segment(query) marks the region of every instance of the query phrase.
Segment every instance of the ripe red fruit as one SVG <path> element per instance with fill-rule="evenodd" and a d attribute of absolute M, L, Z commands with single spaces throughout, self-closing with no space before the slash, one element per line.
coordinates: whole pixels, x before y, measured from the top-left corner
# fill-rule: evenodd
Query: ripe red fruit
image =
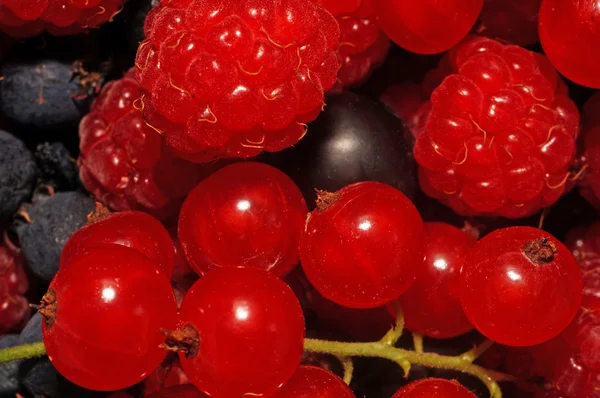
<path fill-rule="evenodd" d="M 289 381 L 286 382 L 271 398 L 313 398 L 317 397 L 336 398 L 356 398 L 351 389 L 342 380 L 332 373 L 324 369 L 314 366 L 304 366 L 299 366 Z"/>
<path fill-rule="evenodd" d="M 35 36 L 45 30 L 54 35 L 73 35 L 89 29 L 97 28 L 104 23 L 113 19 L 122 9 L 125 0 L 4 0 L 0 6 L 0 30 L 12 36 L 20 38 Z"/>
<path fill-rule="evenodd" d="M 164 339 L 160 328 L 174 328 L 177 320 L 177 307 L 169 281 L 152 261 L 134 250 L 118 245 L 107 245 L 89 250 L 74 257 L 56 275 L 43 299 L 40 311 L 44 315 L 43 330 L 43 340 L 50 360 L 54 366 L 65 378 L 82 387 L 94 390 L 115 390 L 125 388 L 142 380 L 162 362 L 166 353 L 158 347 Z"/>
<path fill-rule="evenodd" d="M 12 252 L 6 247 L 0 246 L 0 334 L 19 330 L 27 320 L 30 313 L 29 303 L 23 295 L 27 292 L 29 285 L 26 275 L 22 267 L 22 259 L 19 255 Z"/>
<path fill-rule="evenodd" d="M 488 37 L 505 41 L 520 46 L 528 46 L 538 42 L 538 15 L 542 0 L 484 0 L 484 3 L 480 18 L 475 30 L 479 33 Z"/>
<path fill-rule="evenodd" d="M 92 105 L 91 111 L 81 121 L 79 130 L 81 154 L 78 161 L 80 168 L 80 177 L 86 188 L 97 198 L 113 210 L 143 210 L 163 219 L 175 213 L 188 192 L 205 176 L 216 169 L 214 164 L 196 165 L 175 157 L 167 149 L 161 136 L 144 122 L 139 108 L 140 85 L 135 79 L 135 73 L 132 68 L 122 79 L 109 82 Z"/>
<path fill-rule="evenodd" d="M 539 34 L 541 43 L 545 53 L 557 70 L 574 82 L 581 85 L 594 88 L 600 88 L 600 55 L 597 50 L 600 45 L 600 23 L 598 17 L 600 17 L 600 8 L 596 2 L 565 0 L 543 0 L 539 14 Z"/>
<path fill-rule="evenodd" d="M 235 398 L 247 395 L 270 395 L 289 379 L 299 365 L 303 350 L 304 320 L 301 308 L 291 289 L 282 281 L 270 273 L 256 268 L 229 267 L 212 270 L 195 283 L 185 297 L 180 310 L 180 325 L 184 328 L 171 335 L 187 331 L 192 337 L 186 351 L 180 353 L 180 360 L 186 374 L 197 387 L 212 397 Z"/>
<path fill-rule="evenodd" d="M 566 245 L 572 252 L 582 271 L 583 287 L 582 307 L 592 310 L 600 310 L 600 223 L 595 223 L 587 228 L 576 228 L 570 231 L 566 239 Z"/>
<path fill-rule="evenodd" d="M 475 239 L 465 232 L 455 227 L 444 223 L 433 222 L 424 224 L 424 258 L 423 265 L 415 282 L 408 290 L 399 297 L 399 302 L 404 314 L 405 327 L 411 331 L 435 338 L 451 338 L 467 332 L 473 328 L 463 312 L 459 299 L 454 295 L 452 286 L 455 282 L 462 266 L 466 253 L 476 243 Z"/>
<path fill-rule="evenodd" d="M 448 50 L 465 37 L 474 24 L 482 8 L 483 0 L 431 0 L 415 2 L 409 1 L 385 0 L 377 0 L 375 3 L 376 13 L 379 25 L 389 38 L 401 47 L 413 52 L 421 54 L 434 54 Z"/>
<path fill-rule="evenodd" d="M 300 252 L 302 266 L 309 280 L 323 296 L 341 305 L 356 308 L 373 308 L 389 302 L 408 289 L 415 279 L 423 258 L 423 224 L 420 216 L 413 204 L 399 191 L 385 184 L 374 182 L 363 182 L 349 185 L 334 193 L 320 192 L 317 207 L 309 216 L 301 239 Z"/>
<path fill-rule="evenodd" d="M 178 228 L 180 242 L 189 264 L 201 275 L 216 267 L 249 266 L 265 269 L 279 276 L 288 273 L 298 262 L 298 243 L 308 210 L 300 190 L 288 176 L 273 167 L 264 164 L 251 162 L 230 165 L 213 174 L 202 182 L 190 193 L 181 209 Z"/>
<path fill-rule="evenodd" d="M 206 1 L 202 0 L 180 0 L 163 2 L 149 13 L 144 29 L 147 38 L 139 47 L 136 60 L 137 76 L 144 90 L 141 101 L 146 122 L 165 135 L 168 144 L 190 160 L 203 161 L 221 157 L 252 157 L 263 151 L 277 151 L 291 146 L 304 136 L 307 122 L 314 120 L 323 107 L 324 92 L 334 85 L 339 64 L 335 52 L 339 39 L 339 27 L 334 18 L 322 6 L 303 0 Z"/>
<path fill-rule="evenodd" d="M 512 227 L 497 230 L 482 238 L 468 253 L 459 277 L 458 293 L 467 318 L 480 332 L 489 338 L 504 345 L 519 346 L 527 346 L 541 343 L 558 335 L 573 319 L 580 305 L 582 286 L 581 271 L 570 251 L 554 237 L 539 229 L 528 227 Z"/>
<path fill-rule="evenodd" d="M 199 391 L 192 385 L 182 385 L 180 386 L 176 386 L 163 389 L 148 396 L 148 398 L 206 398 L 206 395 Z"/>
<path fill-rule="evenodd" d="M 448 398 L 474 398 L 477 396 L 456 381 L 436 378 L 426 378 L 411 383 L 405 386 L 395 393 L 392 398 L 429 398 L 433 397 Z"/>
<path fill-rule="evenodd" d="M 482 37 L 473 37 L 454 49 L 452 61 L 456 73 L 445 78 L 431 95 L 432 108 L 425 129 L 416 140 L 414 155 L 420 166 L 419 173 L 421 187 L 430 196 L 440 200 L 461 215 L 485 215 L 515 218 L 527 216 L 551 205 L 570 188 L 572 176 L 570 170 L 575 154 L 575 141 L 578 132 L 579 116 L 576 106 L 567 96 L 556 72 L 542 55 L 530 52 L 518 46 L 508 45 Z"/>
<path fill-rule="evenodd" d="M 581 195 L 596 208 L 600 209 L 600 118 L 598 117 L 600 109 L 600 95 L 595 93 L 584 105 L 582 119 L 582 127 L 584 150 L 582 161 L 587 167 L 579 184 Z"/>

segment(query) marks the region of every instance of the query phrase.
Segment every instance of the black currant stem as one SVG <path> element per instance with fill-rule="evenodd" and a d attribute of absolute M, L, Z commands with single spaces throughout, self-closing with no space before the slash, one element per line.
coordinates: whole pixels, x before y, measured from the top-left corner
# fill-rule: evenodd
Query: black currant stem
<path fill-rule="evenodd" d="M 348 385 L 350 385 L 351 381 L 352 381 L 354 368 L 352 358 L 350 357 L 337 357 L 340 362 L 343 368 L 344 373 L 343 377 L 343 381 Z"/>
<path fill-rule="evenodd" d="M 4 363 L 16 360 L 25 359 L 42 356 L 46 354 L 46 350 L 44 344 L 41 342 L 36 343 L 21 345 L 3 349 L 0 350 L 0 363 Z"/>
<path fill-rule="evenodd" d="M 432 368 L 455 370 L 469 374 L 481 380 L 489 390 L 491 398 L 502 398 L 502 393 L 497 382 L 505 380 L 516 381 L 514 377 L 509 375 L 491 371 L 474 364 L 471 360 L 472 354 L 465 358 L 465 354 L 456 356 L 444 356 L 434 353 L 421 353 L 397 348 L 383 340 L 375 342 L 359 343 L 330 341 L 306 338 L 304 342 L 304 349 L 308 351 L 333 355 L 341 357 L 378 357 L 390 360 L 402 367 L 407 375 L 411 365 L 419 365 Z"/>

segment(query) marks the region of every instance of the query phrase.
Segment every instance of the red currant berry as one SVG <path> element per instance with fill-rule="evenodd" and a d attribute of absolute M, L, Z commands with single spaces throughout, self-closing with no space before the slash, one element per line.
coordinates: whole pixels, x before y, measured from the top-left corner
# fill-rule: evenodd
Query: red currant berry
<path fill-rule="evenodd" d="M 494 39 L 498 39 L 521 46 L 528 46 L 538 42 L 538 15 L 540 8 L 541 0 L 484 0 L 484 4 L 476 30 L 478 33 Z"/>
<path fill-rule="evenodd" d="M 201 392 L 192 385 L 182 385 L 180 386 L 175 386 L 163 389 L 148 396 L 148 398 L 207 398 L 206 395 Z"/>
<path fill-rule="evenodd" d="M 66 244 L 61 255 L 61 267 L 70 262 L 73 257 L 81 253 L 94 248 L 99 245 L 114 244 L 128 247 L 144 255 L 162 269 L 167 278 L 171 277 L 174 265 L 174 249 L 172 240 L 168 232 L 160 222 L 148 214 L 136 211 L 128 211 L 124 212 L 113 213 L 98 221 L 89 223 L 73 234 Z"/>
<path fill-rule="evenodd" d="M 29 303 L 26 298 L 20 295 L 15 295 L 5 294 L 5 292 L 0 292 L 0 334 L 7 333 L 13 331 L 18 331 L 26 322 L 29 317 L 30 311 Z M 4 287 L 0 284 L 0 291 Z"/>
<path fill-rule="evenodd" d="M 574 82 L 581 85 L 594 88 L 600 88 L 600 54 L 597 50 L 600 45 L 600 7 L 597 2 L 565 0 L 543 0 L 539 14 L 539 34 L 541 43 L 545 53 L 558 71 Z"/>
<path fill-rule="evenodd" d="M 307 366 L 303 365 L 298 368 L 289 381 L 284 384 L 282 388 L 275 393 L 271 398 L 314 398 L 318 397 L 335 398 L 356 398 L 351 389 L 342 380 L 332 373 L 324 369 L 314 366 Z"/>
<path fill-rule="evenodd" d="M 482 8 L 483 0 L 431 0 L 415 2 L 409 1 L 385 0 L 377 0 L 375 4 L 378 23 L 387 36 L 399 46 L 413 52 L 421 54 L 431 54 L 440 53 L 449 49 L 465 37 L 476 21 Z"/>
<path fill-rule="evenodd" d="M 180 354 L 181 363 L 186 374 L 197 387 L 211 397 L 236 398 L 247 395 L 270 395 L 289 379 L 299 365 L 303 350 L 304 320 L 300 304 L 289 287 L 273 274 L 256 268 L 228 267 L 212 270 L 195 283 L 185 297 L 180 310 L 180 323 L 182 329 L 167 334 L 167 345 L 171 344 Z M 182 348 L 181 341 L 176 338 L 184 332 L 188 337 L 182 341 L 189 343 Z"/>
<path fill-rule="evenodd" d="M 0 246 L 0 284 L 3 288 L 0 291 L 2 293 L 7 293 L 13 295 L 22 295 L 26 293 L 29 287 L 29 283 L 23 267 L 23 260 L 20 255 L 12 252 L 7 247 Z"/>
<path fill-rule="evenodd" d="M 173 356 L 169 355 L 158 368 L 147 377 L 143 381 L 144 396 L 149 395 L 155 392 L 171 387 L 182 385 L 190 385 L 190 381 L 185 374 L 179 362 L 178 356 L 174 355 Z M 194 386 L 193 390 L 196 390 Z"/>
<path fill-rule="evenodd" d="M 430 398 L 434 397 L 447 398 L 476 398 L 476 395 L 456 381 L 452 381 L 438 378 L 426 378 L 411 383 L 396 392 L 392 398 Z"/>
<path fill-rule="evenodd" d="M 457 336 L 467 332 L 473 328 L 463 312 L 460 302 L 453 294 L 451 287 L 462 266 L 466 253 L 476 243 L 475 239 L 465 232 L 455 227 L 444 223 L 433 222 L 424 224 L 425 230 L 424 263 L 414 284 L 403 294 L 398 299 L 404 314 L 405 326 L 411 331 L 435 338 L 448 338 Z"/>
<path fill-rule="evenodd" d="M 300 252 L 302 266 L 309 280 L 323 296 L 341 305 L 356 308 L 373 308 L 389 302 L 407 290 L 414 281 L 423 259 L 423 223 L 419 214 L 410 200 L 399 191 L 387 185 L 376 182 L 363 182 L 349 185 L 334 193 L 320 192 L 316 209 L 309 216 L 301 239 Z"/>
<path fill-rule="evenodd" d="M 467 318 L 481 333 L 493 340 L 502 344 L 516 346 L 526 346 L 542 343 L 559 334 L 569 324 L 576 314 L 581 302 L 582 283 L 581 272 L 571 252 L 553 236 L 541 230 L 529 227 L 511 227 L 497 230 L 482 238 L 467 254 L 459 279 L 458 293 Z"/>
<path fill-rule="evenodd" d="M 54 366 L 65 378 L 82 387 L 94 390 L 115 390 L 125 388 L 142 380 L 162 362 L 166 353 L 158 347 L 164 339 L 160 328 L 174 328 L 177 320 L 177 306 L 169 281 L 154 262 L 134 250 L 118 245 L 107 245 L 95 248 L 73 257 L 56 275 L 43 299 L 40 311 L 44 315 L 43 330 L 43 340 L 50 360 Z"/>
<path fill-rule="evenodd" d="M 221 169 L 200 183 L 190 194 L 182 206 L 179 219 L 178 232 L 181 245 L 190 265 L 199 273 L 203 274 L 216 267 L 249 266 L 265 269 L 279 276 L 288 273 L 298 262 L 298 243 L 308 210 L 300 190 L 289 177 L 273 167 L 263 164 L 250 162 L 234 164 Z"/>

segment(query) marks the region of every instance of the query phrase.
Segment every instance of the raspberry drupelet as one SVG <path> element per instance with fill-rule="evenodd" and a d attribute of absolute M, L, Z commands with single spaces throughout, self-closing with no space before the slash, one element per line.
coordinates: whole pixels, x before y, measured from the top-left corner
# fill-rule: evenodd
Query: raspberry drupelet
<path fill-rule="evenodd" d="M 195 161 L 203 161 L 225 157 L 249 158 L 263 151 L 278 151 L 293 145 L 305 135 L 308 123 L 316 118 L 324 106 L 324 93 L 335 84 L 339 64 L 335 50 L 339 41 L 339 27 L 333 16 L 320 5 L 300 0 L 254 0 L 250 1 L 200 0 L 167 0 L 149 12 L 144 28 L 147 39 L 140 44 L 136 58 L 137 76 L 144 91 L 140 99 L 145 122 L 166 137 L 168 145 L 177 150 L 182 157 Z"/>
<path fill-rule="evenodd" d="M 31 37 L 41 33 L 45 30 L 54 35 L 71 35 L 83 32 L 89 28 L 96 28 L 106 22 L 111 21 L 122 9 L 125 0 L 4 0 L 0 5 L 0 30 L 11 36 L 19 38 Z"/>
<path fill-rule="evenodd" d="M 166 146 L 162 137 L 144 123 L 141 112 L 135 107 L 139 104 L 140 87 L 134 77 L 133 68 L 122 79 L 108 83 L 92 106 L 91 112 L 82 119 L 79 130 L 81 153 L 78 162 L 80 166 L 80 177 L 86 188 L 109 208 L 119 211 L 130 210 L 143 210 L 163 219 L 173 215 L 189 191 L 206 175 L 218 166 L 214 164 L 197 165 L 178 158 L 172 155 Z"/>
<path fill-rule="evenodd" d="M 484 37 L 474 37 L 455 48 L 451 58 L 455 72 L 444 79 L 431 95 L 431 112 L 424 130 L 416 140 L 414 152 L 419 168 L 420 185 L 428 195 L 438 199 L 462 215 L 481 215 L 517 218 L 530 215 L 552 204 L 569 189 L 577 175 L 571 169 L 575 155 L 575 142 L 578 132 L 579 114 L 575 105 L 567 96 L 565 86 L 545 57 L 513 45 L 506 45 Z"/>

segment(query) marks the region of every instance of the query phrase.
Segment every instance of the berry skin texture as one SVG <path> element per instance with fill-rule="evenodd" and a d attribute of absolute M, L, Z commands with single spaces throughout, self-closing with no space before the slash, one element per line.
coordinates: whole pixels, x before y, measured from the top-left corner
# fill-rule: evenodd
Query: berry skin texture
<path fill-rule="evenodd" d="M 419 2 L 408 2 L 393 0 L 377 0 L 375 3 L 377 19 L 380 27 L 392 41 L 406 50 L 420 54 L 431 54 L 440 53 L 449 49 L 465 37 L 476 21 L 482 8 L 483 0 L 430 0 Z"/>
<path fill-rule="evenodd" d="M 600 310 L 600 223 L 596 222 L 586 229 L 582 228 L 576 228 L 570 231 L 567 237 L 565 244 L 572 252 L 582 270 L 583 284 L 583 288 L 582 307 L 586 308 L 593 311 Z"/>
<path fill-rule="evenodd" d="M 78 161 L 80 168 L 80 177 L 86 188 L 110 208 L 118 211 L 129 210 L 142 210 L 150 213 L 161 219 L 174 215 L 190 190 L 204 177 L 216 168 L 214 164 L 196 165 L 175 157 L 168 151 L 160 135 L 145 123 L 139 108 L 140 85 L 135 79 L 135 73 L 132 68 L 122 79 L 110 82 L 105 86 L 97 100 L 92 104 L 91 112 L 82 119 L 79 128 L 81 154 Z"/>
<path fill-rule="evenodd" d="M 0 246 L 0 334 L 4 334 L 10 331 L 17 331 L 25 324 L 30 314 L 29 304 L 24 295 L 27 291 L 29 287 L 27 277 L 22 267 L 22 258 L 5 247 Z"/>
<path fill-rule="evenodd" d="M 20 205 L 31 197 L 34 187 L 36 181 L 37 173 L 36 165 L 32 154 L 19 139 L 0 129 L 0 222 L 9 220 L 18 209 Z"/>
<path fill-rule="evenodd" d="M 191 385 L 181 385 L 163 389 L 148 396 L 148 398 L 208 398 L 193 386 Z"/>
<path fill-rule="evenodd" d="M 579 114 L 575 105 L 567 96 L 556 72 L 542 55 L 530 52 L 518 46 L 508 45 L 483 37 L 473 37 L 455 48 L 452 60 L 455 72 L 444 79 L 431 95 L 431 111 L 424 130 L 417 138 L 413 152 L 419 165 L 420 186 L 426 194 L 439 200 L 461 215 L 479 215 L 518 218 L 528 216 L 555 203 L 572 185 L 571 167 L 575 154 L 575 140 L 578 134 Z"/>
<path fill-rule="evenodd" d="M 529 46 L 538 42 L 538 15 L 542 0 L 484 0 L 484 3 L 480 18 L 475 30 L 479 34 L 495 39 L 499 39 L 520 46 Z"/>
<path fill-rule="evenodd" d="M 48 141 L 37 145 L 34 155 L 40 174 L 38 185 L 52 186 L 55 191 L 70 191 L 75 190 L 80 187 L 77 165 L 67 148 L 60 142 L 49 143 Z"/>
<path fill-rule="evenodd" d="M 444 398 L 476 398 L 476 395 L 456 381 L 436 378 L 426 378 L 411 383 L 396 392 L 392 398 L 431 398 L 435 397 Z"/>
<path fill-rule="evenodd" d="M 90 222 L 74 233 L 65 245 L 60 258 L 61 268 L 79 254 L 93 248 L 107 244 L 114 244 L 130 248 L 144 255 L 158 266 L 164 273 L 166 277 L 170 279 L 174 266 L 174 249 L 173 242 L 169 233 L 159 221 L 148 214 L 136 211 L 129 211 L 111 214 L 95 222 Z"/>
<path fill-rule="evenodd" d="M 346 383 L 332 373 L 324 369 L 314 366 L 308 366 L 304 365 L 298 367 L 291 379 L 279 390 L 271 398 L 355 398 L 355 396 Z"/>
<path fill-rule="evenodd" d="M 267 270 L 279 276 L 286 274 L 299 262 L 298 243 L 308 210 L 300 191 L 290 178 L 278 170 L 265 164 L 249 162 L 230 165 L 213 174 L 198 185 L 188 196 L 181 209 L 178 227 L 178 234 L 180 242 L 189 264 L 201 275 L 217 267 L 251 266 Z"/>
<path fill-rule="evenodd" d="M 557 70 L 569 79 L 578 84 L 593 88 L 600 88 L 600 56 L 597 51 L 600 41 L 599 23 L 600 7 L 596 2 L 564 0 L 543 0 L 540 8 L 538 29 L 541 43 L 545 53 Z"/>
<path fill-rule="evenodd" d="M 289 287 L 271 273 L 254 268 L 217 268 L 208 273 L 195 283 L 185 297 L 180 310 L 180 326 L 190 325 L 197 330 L 199 343 L 194 352 L 180 353 L 180 359 L 183 369 L 194 385 L 211 397 L 218 398 L 238 398 L 246 395 L 271 395 L 290 378 L 298 366 L 303 352 L 304 320 L 300 304 Z"/>
<path fill-rule="evenodd" d="M 43 327 L 43 339 L 50 361 L 65 378 L 84 388 L 103 391 L 122 389 L 139 382 L 162 362 L 166 353 L 158 347 L 164 339 L 160 328 L 172 328 L 176 325 L 177 305 L 169 281 L 154 262 L 134 250 L 118 245 L 106 245 L 88 251 L 72 258 L 55 277 L 42 301 Z"/>
<path fill-rule="evenodd" d="M 423 260 L 423 222 L 414 205 L 399 191 L 387 185 L 375 182 L 363 182 L 350 185 L 334 193 L 320 192 L 316 210 L 309 215 L 300 243 L 301 262 L 306 275 L 315 288 L 325 297 L 341 305 L 354 308 L 373 308 L 387 303 L 407 290 L 414 281 Z"/>
<path fill-rule="evenodd" d="M 0 30 L 15 38 L 23 38 L 35 36 L 46 30 L 51 34 L 59 36 L 77 34 L 89 29 L 97 28 L 104 23 L 113 19 L 121 10 L 125 0 L 77 0 L 73 1 L 59 0 L 3 0 L 0 10 Z"/>
<path fill-rule="evenodd" d="M 457 291 L 467 318 L 480 332 L 493 341 L 510 346 L 530 346 L 544 342 L 558 335 L 573 319 L 581 303 L 582 287 L 582 276 L 578 265 L 570 251 L 554 237 L 539 229 L 528 227 L 511 227 L 494 231 L 480 240 L 468 253 L 459 277 Z"/>
<path fill-rule="evenodd" d="M 399 302 L 404 314 L 405 327 L 411 331 L 435 338 L 448 338 L 455 337 L 470 331 L 473 327 L 467 319 L 462 309 L 459 299 L 455 297 L 452 288 L 460 271 L 466 254 L 471 247 L 475 245 L 476 240 L 464 231 L 448 224 L 436 222 L 424 223 L 424 233 L 425 241 L 423 266 L 414 284 L 404 293 L 399 298 Z"/>
<path fill-rule="evenodd" d="M 145 121 L 166 137 L 168 144 L 188 159 L 200 162 L 225 157 L 249 158 L 265 151 L 278 151 L 293 145 L 306 134 L 306 123 L 315 119 L 323 107 L 324 93 L 334 85 L 339 65 L 335 51 L 339 40 L 339 26 L 333 17 L 322 7 L 305 0 L 281 0 L 225 1 L 184 0 L 163 2 L 149 13 L 145 26 L 146 40 L 140 44 L 136 58 L 137 76 L 144 91 L 142 102 Z"/>

